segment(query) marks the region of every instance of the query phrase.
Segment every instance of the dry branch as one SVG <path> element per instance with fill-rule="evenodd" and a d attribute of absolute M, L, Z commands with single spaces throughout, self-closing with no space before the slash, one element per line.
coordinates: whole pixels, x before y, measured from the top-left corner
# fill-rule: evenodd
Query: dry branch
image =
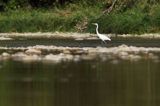
<path fill-rule="evenodd" d="M 111 6 L 107 9 L 103 11 L 103 14 L 107 14 L 105 13 L 109 14 L 112 10 L 117 0 L 114 0 Z"/>

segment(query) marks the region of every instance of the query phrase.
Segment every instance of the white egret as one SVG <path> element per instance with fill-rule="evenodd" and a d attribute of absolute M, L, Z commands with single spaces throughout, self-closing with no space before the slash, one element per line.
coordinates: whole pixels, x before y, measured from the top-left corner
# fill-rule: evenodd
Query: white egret
<path fill-rule="evenodd" d="M 111 39 L 107 36 L 99 33 L 98 31 L 98 24 L 96 23 L 92 23 L 92 24 L 97 26 L 96 28 L 96 32 L 99 38 L 105 43 L 105 40 L 111 41 Z"/>

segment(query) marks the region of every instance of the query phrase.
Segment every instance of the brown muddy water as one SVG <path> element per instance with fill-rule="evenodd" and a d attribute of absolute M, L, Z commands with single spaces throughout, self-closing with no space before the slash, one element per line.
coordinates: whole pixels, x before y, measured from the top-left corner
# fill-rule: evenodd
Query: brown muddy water
<path fill-rule="evenodd" d="M 0 41 L 0 85 L 0 106 L 158 106 L 160 103 L 160 58 L 160 40 L 156 39 L 137 39 L 133 38 L 127 39 L 118 38 L 104 44 L 99 40 L 83 40 L 61 39 L 29 39 L 7 40 Z M 58 61 L 57 57 L 63 60 L 64 61 Z M 29 56 L 29 59 L 24 58 Z M 35 46 L 37 45 L 44 45 L 42 46 Z"/>

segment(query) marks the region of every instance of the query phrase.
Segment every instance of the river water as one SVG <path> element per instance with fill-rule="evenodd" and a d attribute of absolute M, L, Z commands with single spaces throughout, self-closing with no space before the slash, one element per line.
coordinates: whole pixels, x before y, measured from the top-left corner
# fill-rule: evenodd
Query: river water
<path fill-rule="evenodd" d="M 112 61 L 103 61 L 99 59 L 92 59 L 94 60 L 89 60 L 73 61 L 57 63 L 45 63 L 40 61 L 36 62 L 28 62 L 16 61 L 12 60 L 0 61 L 0 106 L 158 106 L 160 103 L 160 70 L 160 62 L 158 61 L 156 62 L 152 60 L 148 59 L 149 60 L 144 59 L 137 61 L 122 60 L 114 65 Z M 150 40 L 136 40 L 139 43 L 135 43 L 134 39 L 123 41 L 119 40 L 115 41 L 113 39 L 112 43 L 108 43 L 109 47 L 110 47 L 122 44 L 127 41 L 128 41 L 128 45 L 140 46 L 153 47 L 159 47 L 160 45 L 158 40 L 154 40 L 152 43 Z M 6 47 L 33 46 L 38 43 L 33 42 L 31 43 L 25 43 L 29 41 L 19 40 L 17 44 L 16 41 L 2 41 L 1 46 Z M 66 39 L 67 43 L 63 42 L 56 45 L 65 46 L 92 46 L 101 45 L 101 43 L 95 40 L 90 42 L 86 41 L 82 43 L 68 43 Z M 36 40 L 41 45 L 49 45 L 53 44 L 49 41 L 49 43 L 43 43 L 47 40 Z"/>
<path fill-rule="evenodd" d="M 105 43 L 98 39 L 84 40 L 65 39 L 59 39 L 39 38 L 40 39 L 34 38 L 29 39 L 25 38 L 21 38 L 14 40 L 4 40 L 0 41 L 0 46 L 7 47 L 23 47 L 39 45 L 43 45 L 48 46 L 52 45 L 57 46 L 62 46 L 67 47 L 65 46 L 72 47 L 98 47 L 96 46 L 105 47 L 111 47 L 118 46 L 124 44 L 128 45 L 129 46 L 146 47 L 160 47 L 160 39 L 152 39 L 138 38 L 132 37 L 134 38 L 128 37 L 130 38 L 115 38 L 111 40 L 113 41 L 109 41 Z"/>

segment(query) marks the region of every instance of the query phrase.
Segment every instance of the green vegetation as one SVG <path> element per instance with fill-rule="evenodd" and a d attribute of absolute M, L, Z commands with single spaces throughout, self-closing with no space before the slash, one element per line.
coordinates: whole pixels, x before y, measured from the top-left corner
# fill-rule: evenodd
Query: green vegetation
<path fill-rule="evenodd" d="M 95 14 L 99 14 L 97 13 L 100 12 L 99 8 L 92 8 L 94 7 L 88 8 L 86 9 L 82 7 L 77 7 L 79 8 L 72 7 L 74 8 L 66 9 L 59 9 L 41 10 L 31 10 L 33 11 L 27 10 L 18 10 L 10 11 L 3 13 L 1 13 L 0 18 L 0 32 L 32 32 L 43 31 L 47 32 L 56 31 L 74 31 L 81 30 L 81 28 L 80 29 L 77 27 L 81 27 L 77 24 L 81 24 L 81 21 L 88 21 L 87 19 L 94 17 Z"/>
<path fill-rule="evenodd" d="M 70 32 L 70 31 L 75 32 L 95 32 L 95 26 L 92 26 L 91 22 L 97 22 L 100 26 L 100 32 L 107 33 L 121 33 L 119 34 L 128 33 L 156 33 L 160 32 L 160 0 L 146 0 L 142 1 L 128 0 L 118 0 L 115 4 L 112 10 L 109 14 L 102 12 L 109 8 L 112 4 L 111 0 L 75 0 L 74 2 L 71 0 L 39 0 L 39 2 L 33 3 L 34 0 L 11 0 L 9 1 L 0 3 L 0 32 L 40 32 L 38 31 L 45 32 L 53 32 L 57 31 Z"/>

